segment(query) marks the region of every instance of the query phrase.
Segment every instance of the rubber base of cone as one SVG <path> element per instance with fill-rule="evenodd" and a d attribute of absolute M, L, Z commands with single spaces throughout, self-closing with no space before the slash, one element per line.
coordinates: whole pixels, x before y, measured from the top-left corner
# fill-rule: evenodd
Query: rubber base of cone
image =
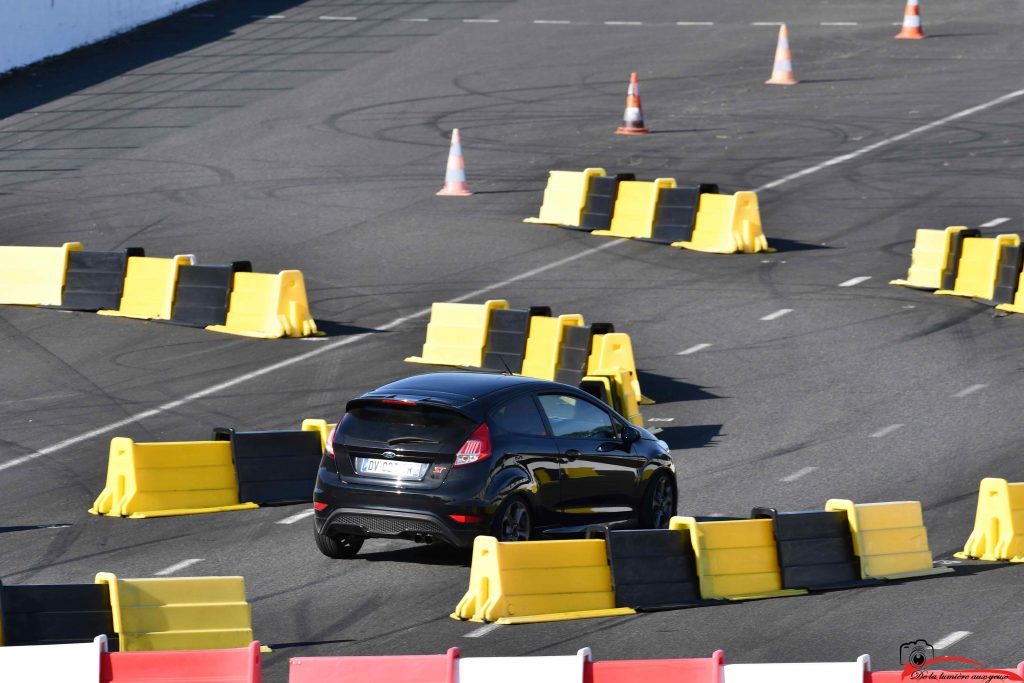
<path fill-rule="evenodd" d="M 896 39 L 924 39 L 925 37 L 923 33 L 918 29 L 912 29 L 908 31 L 906 29 L 895 36 Z"/>
<path fill-rule="evenodd" d="M 792 77 L 774 77 L 764 82 L 765 84 L 788 85 L 793 85 L 799 83 L 796 79 Z"/>
<path fill-rule="evenodd" d="M 446 185 L 435 194 L 438 196 L 468 196 L 474 193 L 464 184 L 452 184 L 450 185 Z"/>
<path fill-rule="evenodd" d="M 625 135 L 641 135 L 650 133 L 650 130 L 646 128 L 632 128 L 620 127 L 616 129 L 616 134 Z"/>

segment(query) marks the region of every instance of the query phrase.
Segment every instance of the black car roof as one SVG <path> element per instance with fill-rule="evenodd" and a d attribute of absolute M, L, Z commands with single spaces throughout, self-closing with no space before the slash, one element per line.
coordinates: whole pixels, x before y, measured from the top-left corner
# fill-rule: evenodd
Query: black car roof
<path fill-rule="evenodd" d="M 494 393 L 509 389 L 533 385 L 559 386 L 553 382 L 527 377 L 479 372 L 439 372 L 418 375 L 392 382 L 362 395 L 359 399 L 394 397 L 430 397 L 455 407 L 464 407 Z"/>

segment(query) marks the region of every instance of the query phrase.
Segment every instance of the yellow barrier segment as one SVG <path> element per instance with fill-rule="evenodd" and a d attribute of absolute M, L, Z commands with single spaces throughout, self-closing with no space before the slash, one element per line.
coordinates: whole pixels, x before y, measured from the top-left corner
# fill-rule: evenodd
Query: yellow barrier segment
<path fill-rule="evenodd" d="M 62 292 L 65 281 L 69 251 L 82 251 L 82 243 L 70 242 L 57 247 L 0 246 L 0 304 L 35 305 L 60 306 L 62 299 Z"/>
<path fill-rule="evenodd" d="M 943 230 L 927 229 L 917 229 L 915 236 L 915 243 L 911 255 L 911 263 L 906 279 L 891 280 L 889 284 L 924 289 L 938 290 L 942 287 L 943 272 L 949 258 L 953 234 L 966 230 L 966 226 L 950 226 Z"/>
<path fill-rule="evenodd" d="M 934 567 L 923 519 L 920 502 L 910 501 L 856 504 L 849 500 L 839 499 L 829 499 L 825 506 L 825 511 L 846 511 L 849 521 L 855 553 L 860 559 L 862 578 L 894 579 L 915 577 L 952 572 L 950 567 Z"/>
<path fill-rule="evenodd" d="M 456 619 L 500 623 L 526 623 L 635 613 L 631 608 L 616 608 L 604 539 L 568 540 L 501 543 L 489 535 L 475 538 L 468 590 L 451 616 Z"/>
<path fill-rule="evenodd" d="M 639 403 L 633 389 L 630 373 L 622 369 L 604 370 L 594 374 L 589 374 L 584 377 L 584 381 L 593 381 L 601 383 L 608 395 L 608 403 L 614 407 L 619 413 L 633 424 L 640 427 L 645 427 L 643 418 L 640 412 Z"/>
<path fill-rule="evenodd" d="M 206 326 L 208 330 L 244 336 L 263 338 L 298 337 L 315 336 L 318 332 L 310 313 L 302 271 L 286 270 L 276 274 L 237 272 L 234 275 L 225 325 Z"/>
<path fill-rule="evenodd" d="M 491 311 L 497 309 L 509 309 L 508 301 L 503 300 L 489 300 L 482 304 L 444 303 L 433 303 L 430 320 L 427 326 L 426 337 L 421 356 L 406 357 L 406 362 L 441 365 L 481 367 L 486 343 Z"/>
<path fill-rule="evenodd" d="M 520 375 L 553 381 L 556 375 L 564 329 L 568 326 L 581 326 L 585 325 L 583 316 L 578 314 L 566 314 L 556 317 L 532 316 Z"/>
<path fill-rule="evenodd" d="M 1020 238 L 1015 234 L 1003 234 L 994 238 L 968 237 L 963 240 L 962 253 L 959 261 L 953 290 L 937 290 L 935 294 L 977 298 L 989 300 L 993 299 L 998 275 L 1001 250 L 1003 246 L 1016 246 L 1020 244 Z"/>
<path fill-rule="evenodd" d="M 121 651 L 202 650 L 246 647 L 253 641 L 251 608 L 246 599 L 243 577 L 119 579 L 112 573 L 103 572 L 96 574 L 95 583 L 109 585 L 115 632 L 119 635 Z"/>
<path fill-rule="evenodd" d="M 1006 479 L 984 478 L 980 485 L 974 528 L 962 551 L 954 555 L 959 558 L 971 558 L 991 561 L 1006 560 L 1013 562 L 1024 562 L 1024 483 L 1008 483 Z"/>
<path fill-rule="evenodd" d="M 688 531 L 695 555 L 701 595 L 705 599 L 756 599 L 807 594 L 805 589 L 783 589 L 781 573 L 771 519 L 699 521 L 692 517 L 677 517 L 670 519 L 669 529 Z"/>
<path fill-rule="evenodd" d="M 607 175 L 603 168 L 587 168 L 582 172 L 550 171 L 538 217 L 523 219 L 527 223 L 558 225 L 576 227 L 580 226 L 582 213 L 585 207 L 589 185 L 590 177 Z"/>
<path fill-rule="evenodd" d="M 171 259 L 147 257 L 128 257 L 126 272 L 120 304 L 118 310 L 99 310 L 97 314 L 132 318 L 169 320 L 172 313 L 176 283 L 180 266 L 193 264 L 192 256 L 178 255 Z"/>
<path fill-rule="evenodd" d="M 609 230 L 597 230 L 592 232 L 593 235 L 603 235 L 627 238 L 650 238 L 653 233 L 653 225 L 655 220 L 659 194 L 662 188 L 676 188 L 676 181 L 671 178 L 659 178 L 652 182 L 642 181 L 623 181 L 619 183 Z"/>
<path fill-rule="evenodd" d="M 88 511 L 92 514 L 141 518 L 204 513 L 258 508 L 255 503 L 240 503 L 230 441 L 193 442 L 135 443 L 129 438 L 117 437 L 111 440 L 105 488 Z"/>
<path fill-rule="evenodd" d="M 712 253 L 749 253 L 772 252 L 762 231 L 757 195 L 753 192 L 740 191 L 733 195 L 704 193 L 700 195 L 699 205 L 691 240 L 671 243 L 671 246 Z"/>
<path fill-rule="evenodd" d="M 639 404 L 648 405 L 655 403 L 650 399 L 643 396 L 641 390 L 630 338 L 627 333 L 609 333 L 601 335 L 594 335 L 591 352 L 588 362 L 587 374 L 592 374 L 596 375 L 609 370 L 623 370 L 629 373 L 632 392 Z"/>
<path fill-rule="evenodd" d="M 304 419 L 301 424 L 301 430 L 318 432 L 320 436 L 322 450 L 325 450 L 327 438 L 331 431 L 336 425 L 336 423 L 329 423 L 323 419 Z"/>

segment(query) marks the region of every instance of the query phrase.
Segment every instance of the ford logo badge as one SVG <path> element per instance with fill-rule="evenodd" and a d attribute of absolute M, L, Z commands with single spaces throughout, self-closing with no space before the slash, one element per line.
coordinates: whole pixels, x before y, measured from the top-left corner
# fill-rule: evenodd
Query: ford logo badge
<path fill-rule="evenodd" d="M 386 458 L 391 459 L 396 458 L 397 454 L 395 452 L 389 451 L 384 451 L 381 455 Z"/>

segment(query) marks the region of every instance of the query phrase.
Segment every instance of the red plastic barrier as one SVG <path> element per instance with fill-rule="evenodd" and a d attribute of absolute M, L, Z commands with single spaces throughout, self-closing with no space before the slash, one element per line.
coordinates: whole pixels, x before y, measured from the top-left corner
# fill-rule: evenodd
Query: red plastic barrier
<path fill-rule="evenodd" d="M 310 657 L 297 657 L 289 660 L 289 683 L 368 683 L 376 681 L 383 683 L 456 683 L 456 663 L 460 655 L 459 649 L 452 647 L 443 655 L 377 656 Z"/>
<path fill-rule="evenodd" d="M 620 660 L 588 662 L 585 668 L 585 683 L 720 683 L 724 656 L 722 650 L 717 650 L 708 658 L 675 659 L 661 660 Z"/>
<path fill-rule="evenodd" d="M 169 681 L 180 683 L 261 683 L 260 643 L 255 641 L 245 648 L 209 650 L 151 651 L 101 653 L 100 670 L 100 683 L 165 683 Z"/>
<path fill-rule="evenodd" d="M 879 671 L 877 672 L 870 672 L 866 675 L 865 683 L 906 683 L 914 681 L 910 676 L 905 676 L 905 671 Z M 1005 680 L 1024 680 L 1024 662 L 1020 662 L 1015 669 L 992 669 L 991 671 L 1017 676 L 1013 679 L 999 679 L 993 678 L 992 681 Z M 948 670 L 926 669 L 926 671 L 932 672 L 938 675 L 939 673 L 960 674 L 969 674 L 972 670 L 969 668 L 958 670 Z M 928 680 L 923 678 L 919 680 Z"/>

